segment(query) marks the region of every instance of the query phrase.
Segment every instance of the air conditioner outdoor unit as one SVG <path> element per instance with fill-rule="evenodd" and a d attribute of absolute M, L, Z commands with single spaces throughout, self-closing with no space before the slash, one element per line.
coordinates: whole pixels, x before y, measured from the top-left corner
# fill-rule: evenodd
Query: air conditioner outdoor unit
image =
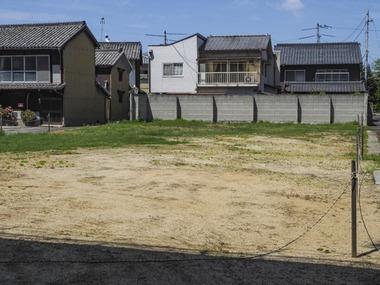
<path fill-rule="evenodd" d="M 255 79 L 253 75 L 246 75 L 244 79 L 244 82 L 247 83 L 254 83 L 255 81 Z"/>

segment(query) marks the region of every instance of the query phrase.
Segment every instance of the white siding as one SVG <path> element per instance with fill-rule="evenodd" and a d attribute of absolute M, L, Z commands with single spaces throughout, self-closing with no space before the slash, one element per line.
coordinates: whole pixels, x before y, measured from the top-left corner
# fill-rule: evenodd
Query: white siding
<path fill-rule="evenodd" d="M 151 46 L 150 49 L 153 53 L 153 58 L 151 61 L 151 93 L 179 93 L 196 94 L 198 77 L 198 49 L 202 42 L 202 41 L 196 34 L 194 36 L 171 45 L 165 46 Z M 163 67 L 164 63 L 183 63 L 183 76 L 177 77 L 163 77 Z"/>

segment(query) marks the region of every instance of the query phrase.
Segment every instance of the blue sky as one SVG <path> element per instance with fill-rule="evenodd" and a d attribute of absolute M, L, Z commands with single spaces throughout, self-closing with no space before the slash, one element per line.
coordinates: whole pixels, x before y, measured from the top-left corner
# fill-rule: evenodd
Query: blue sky
<path fill-rule="evenodd" d="M 258 0 L 57 0 L 0 0 L 0 23 L 4 24 L 13 23 L 86 20 L 96 37 L 100 36 L 100 17 L 106 17 L 106 23 L 105 30 L 112 40 L 119 41 L 125 40 L 132 41 L 141 41 L 144 45 L 161 43 L 161 39 L 148 37 L 143 34 L 149 33 L 160 34 L 165 29 L 170 32 L 191 34 L 197 32 L 206 35 L 243 34 L 271 34 L 274 42 L 300 42 L 298 38 L 312 35 L 314 31 L 302 31 L 302 29 L 315 26 L 317 22 L 335 27 L 323 32 L 336 36 L 335 38 L 323 38 L 323 41 L 344 41 L 353 31 L 349 29 L 356 28 L 365 15 L 366 10 L 370 9 L 374 22 L 371 33 L 371 59 L 380 58 L 380 1 L 376 0 L 270 0 L 266 1 Z M 364 33 L 356 39 L 362 43 L 364 42 Z M 348 39 L 354 40 L 359 31 Z M 308 39 L 303 42 L 313 41 L 316 39 Z M 375 32 L 375 25 L 379 30 Z M 179 36 L 172 36 L 174 40 Z"/>

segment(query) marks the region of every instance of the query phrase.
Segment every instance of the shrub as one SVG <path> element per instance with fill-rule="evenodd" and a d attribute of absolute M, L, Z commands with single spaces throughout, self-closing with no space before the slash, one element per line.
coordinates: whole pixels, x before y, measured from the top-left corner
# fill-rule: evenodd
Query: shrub
<path fill-rule="evenodd" d="M 21 113 L 21 117 L 24 123 L 31 123 L 35 121 L 36 120 L 36 116 L 35 112 L 34 112 L 30 110 L 26 110 Z"/>
<path fill-rule="evenodd" d="M 16 121 L 16 117 L 13 115 L 13 111 L 12 107 L 1 108 L 3 107 L 0 104 L 0 117 L 2 117 L 3 121 Z"/>

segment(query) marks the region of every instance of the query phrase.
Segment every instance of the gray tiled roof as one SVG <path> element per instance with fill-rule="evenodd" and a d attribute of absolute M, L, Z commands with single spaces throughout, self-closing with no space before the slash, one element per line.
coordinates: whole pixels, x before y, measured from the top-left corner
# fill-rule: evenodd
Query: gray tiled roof
<path fill-rule="evenodd" d="M 335 64 L 362 64 L 362 58 L 360 48 L 360 43 L 341 43 L 297 44 L 277 44 L 274 49 L 280 51 L 281 65 L 312 65 Z"/>
<path fill-rule="evenodd" d="M 10 25 L 0 25 L 0 49 L 36 49 L 57 48 L 61 48 L 77 34 L 82 30 L 86 30 L 95 43 L 97 44 L 96 40 L 91 33 L 84 21 L 80 22 L 53 23 L 39 24 L 32 24 Z"/>
<path fill-rule="evenodd" d="M 123 54 L 123 53 L 117 50 L 101 50 L 97 49 L 95 54 L 96 60 L 96 66 L 112 66 L 116 64 L 116 63 Z"/>
<path fill-rule="evenodd" d="M 101 42 L 100 45 L 100 49 L 107 50 L 123 50 L 128 60 L 140 60 L 141 56 L 141 54 L 142 46 L 140 42 Z"/>
<path fill-rule="evenodd" d="M 267 48 L 270 41 L 270 35 L 247 35 L 245 36 L 209 36 L 204 47 L 204 51 L 219 51 L 240 50 L 262 50 Z"/>
<path fill-rule="evenodd" d="M 364 83 L 360 81 L 354 82 L 307 82 L 287 83 L 285 90 L 292 93 L 313 93 L 317 92 L 336 93 L 348 93 L 361 92 L 365 92 L 366 90 Z"/>
<path fill-rule="evenodd" d="M 13 82 L 11 83 L 0 83 L 0 90 L 60 90 L 64 88 L 66 84 L 64 83 L 60 84 L 48 83 L 31 83 L 17 82 Z"/>

